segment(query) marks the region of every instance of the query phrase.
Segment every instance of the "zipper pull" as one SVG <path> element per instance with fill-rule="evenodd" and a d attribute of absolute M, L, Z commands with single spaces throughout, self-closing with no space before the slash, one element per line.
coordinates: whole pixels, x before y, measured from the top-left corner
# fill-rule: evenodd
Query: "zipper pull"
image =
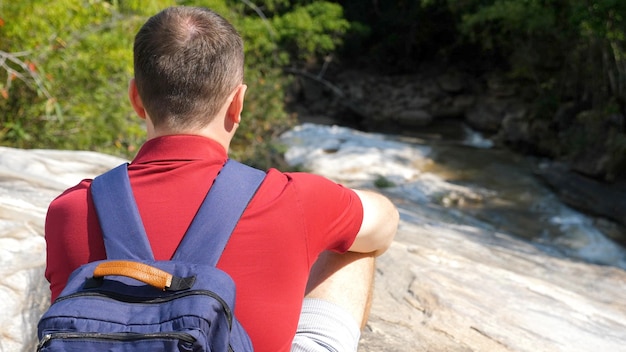
<path fill-rule="evenodd" d="M 51 334 L 47 334 L 43 336 L 43 337 L 40 341 L 37 346 L 37 351 L 40 351 L 44 346 L 47 342 L 51 340 L 52 336 Z"/>

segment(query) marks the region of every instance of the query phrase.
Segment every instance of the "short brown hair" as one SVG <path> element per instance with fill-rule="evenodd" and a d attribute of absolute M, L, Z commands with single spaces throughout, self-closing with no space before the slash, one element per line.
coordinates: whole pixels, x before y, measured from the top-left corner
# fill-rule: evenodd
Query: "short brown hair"
<path fill-rule="evenodd" d="M 190 128 L 206 126 L 217 113 L 227 97 L 243 80 L 243 41 L 234 27 L 220 15 L 206 8 L 180 6 L 168 8 L 151 17 L 142 27 L 136 35 L 134 45 L 134 60 L 135 80 L 140 97 L 155 127 L 163 125 L 178 131 Z"/>

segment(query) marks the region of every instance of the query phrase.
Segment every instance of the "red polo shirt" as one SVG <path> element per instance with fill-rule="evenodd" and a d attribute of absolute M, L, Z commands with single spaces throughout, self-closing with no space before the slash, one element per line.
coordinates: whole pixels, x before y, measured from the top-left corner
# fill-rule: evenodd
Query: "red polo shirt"
<path fill-rule="evenodd" d="M 319 254 L 325 250 L 346 251 L 351 245 L 361 225 L 363 214 L 361 202 L 353 191 L 320 176 L 304 173 L 283 173 L 272 168 L 238 224 L 217 266 L 230 274 L 237 286 L 236 315 L 248 332 L 257 351 L 289 351 L 296 328 L 309 270 Z M 134 195 L 156 260 L 168 260 L 174 252 L 214 179 L 227 157 L 225 150 L 216 142 L 200 136 L 176 135 L 156 138 L 145 143 L 129 167 L 129 174 Z M 89 191 L 91 180 L 85 180 L 67 190 L 51 203 L 46 220 L 47 265 L 45 274 L 50 283 L 53 300 L 60 294 L 71 272 L 82 264 L 106 258 L 101 232 Z"/>

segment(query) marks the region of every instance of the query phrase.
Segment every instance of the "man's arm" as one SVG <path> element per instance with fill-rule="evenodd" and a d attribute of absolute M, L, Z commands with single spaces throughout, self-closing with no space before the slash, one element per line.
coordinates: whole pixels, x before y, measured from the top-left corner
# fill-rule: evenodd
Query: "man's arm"
<path fill-rule="evenodd" d="M 361 190 L 355 190 L 361 201 L 363 209 L 363 218 L 361 226 L 356 238 L 349 250 L 350 252 L 369 253 L 373 253 L 377 256 L 385 252 L 391 244 L 395 235 L 399 221 L 399 214 L 393 203 L 386 197 L 376 192 Z"/>
<path fill-rule="evenodd" d="M 351 342 L 352 347 L 346 348 L 347 341 L 341 337 L 358 335 L 359 328 L 363 328 L 367 321 L 371 305 L 375 268 L 375 256 L 382 254 L 388 249 L 395 235 L 399 220 L 398 211 L 389 199 L 377 193 L 369 191 L 355 190 L 361 201 L 363 209 L 363 220 L 359 231 L 355 240 L 347 253 L 342 254 L 330 251 L 322 253 L 311 270 L 306 291 L 306 299 L 313 300 L 308 303 L 321 300 L 340 307 L 332 317 L 316 315 L 310 308 L 301 317 L 299 331 L 305 332 L 306 337 L 302 341 L 298 334 L 295 341 L 334 346 L 337 350 L 356 351 L 358 346 L 358 338 Z M 324 324 L 336 330 L 335 334 L 324 333 Z M 349 314 L 354 320 L 354 326 L 344 319 L 345 314 Z M 301 351 L 295 342 L 292 351 Z M 342 321 L 343 330 L 336 324 L 337 320 Z M 316 335 L 316 329 L 310 326 L 321 328 L 322 332 Z"/>

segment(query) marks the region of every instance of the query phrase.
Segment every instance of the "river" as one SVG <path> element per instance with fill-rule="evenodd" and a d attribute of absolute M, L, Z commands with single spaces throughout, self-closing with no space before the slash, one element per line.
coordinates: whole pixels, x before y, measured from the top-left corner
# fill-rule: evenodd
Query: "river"
<path fill-rule="evenodd" d="M 288 162 L 310 167 L 312 163 L 328 177 L 355 187 L 387 186 L 379 190 L 397 198 L 436 213 L 442 223 L 467 224 L 489 231 L 511 235 L 525 240 L 551 255 L 626 269 L 626 249 L 612 241 L 594 218 L 577 211 L 562 203 L 553 192 L 536 177 L 532 169 L 539 161 L 499 148 L 495 148 L 490 141 L 461 124 L 436 127 L 408 136 L 365 133 L 343 127 L 318 125 L 306 123 L 282 136 L 290 147 L 286 155 Z"/>

